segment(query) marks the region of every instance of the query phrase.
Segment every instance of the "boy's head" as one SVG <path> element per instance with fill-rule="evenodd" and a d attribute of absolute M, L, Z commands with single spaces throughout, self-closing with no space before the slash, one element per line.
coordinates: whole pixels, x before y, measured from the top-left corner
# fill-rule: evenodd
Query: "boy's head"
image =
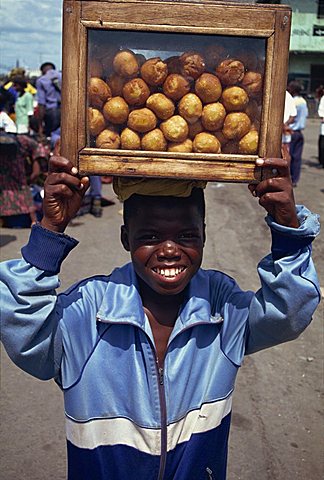
<path fill-rule="evenodd" d="M 124 224 L 121 229 L 121 240 L 125 249 L 130 252 L 134 268 L 144 287 L 148 287 L 160 295 L 175 295 L 181 293 L 186 287 L 201 265 L 205 238 L 205 205 L 203 189 L 194 188 L 189 197 L 154 196 L 133 195 L 124 202 Z"/>

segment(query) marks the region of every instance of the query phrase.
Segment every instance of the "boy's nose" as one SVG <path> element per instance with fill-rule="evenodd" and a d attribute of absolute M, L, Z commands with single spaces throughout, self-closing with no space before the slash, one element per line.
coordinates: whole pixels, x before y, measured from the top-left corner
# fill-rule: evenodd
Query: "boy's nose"
<path fill-rule="evenodd" d="M 166 240 L 161 246 L 161 248 L 158 254 L 158 258 L 171 258 L 180 257 L 180 253 L 178 247 L 178 245 L 174 242 L 170 240 Z"/>

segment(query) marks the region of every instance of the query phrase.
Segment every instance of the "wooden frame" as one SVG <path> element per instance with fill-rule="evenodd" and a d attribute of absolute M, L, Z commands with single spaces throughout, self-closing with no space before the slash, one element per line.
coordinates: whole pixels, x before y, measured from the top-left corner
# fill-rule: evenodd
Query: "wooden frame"
<path fill-rule="evenodd" d="M 283 111 L 287 76 L 291 12 L 290 7 L 279 5 L 259 5 L 216 2 L 209 0 L 180 0 L 174 1 L 152 0 L 145 1 L 137 0 L 64 0 L 63 9 L 63 77 L 62 100 L 62 154 L 71 160 L 78 168 L 81 174 L 116 175 L 186 178 L 240 182 L 257 182 L 272 173 L 254 165 L 258 157 L 281 157 L 281 142 Z M 224 35 L 234 37 L 252 37 L 266 39 L 266 48 L 262 111 L 258 155 L 247 155 L 180 153 L 97 149 L 87 146 L 86 118 L 87 78 L 87 49 L 88 29 L 105 30 L 182 33 L 216 35 Z"/>

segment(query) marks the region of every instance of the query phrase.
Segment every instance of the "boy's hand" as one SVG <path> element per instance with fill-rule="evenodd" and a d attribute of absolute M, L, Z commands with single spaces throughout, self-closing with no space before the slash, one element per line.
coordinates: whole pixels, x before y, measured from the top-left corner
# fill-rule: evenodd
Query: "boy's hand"
<path fill-rule="evenodd" d="M 43 209 L 44 215 L 40 225 L 52 231 L 63 233 L 68 224 L 75 216 L 81 205 L 83 197 L 89 185 L 89 177 L 78 178 L 77 174 L 77 170 L 70 161 L 63 157 L 54 155 L 49 162 L 49 172 L 45 182 L 44 191 Z"/>
<path fill-rule="evenodd" d="M 277 172 L 274 178 L 267 179 L 262 181 L 257 185 L 251 184 L 248 187 L 253 196 L 259 197 L 259 204 L 264 207 L 277 223 L 289 227 L 298 228 L 299 224 L 296 213 L 295 203 L 288 162 L 286 160 L 278 158 L 272 158 L 270 159 L 259 159 L 255 162 L 257 166 L 270 167 L 272 170 Z"/>

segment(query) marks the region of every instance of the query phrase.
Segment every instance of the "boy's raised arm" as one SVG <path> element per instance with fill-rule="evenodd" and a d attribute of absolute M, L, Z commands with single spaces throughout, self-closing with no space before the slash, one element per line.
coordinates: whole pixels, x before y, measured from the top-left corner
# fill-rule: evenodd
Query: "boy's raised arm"
<path fill-rule="evenodd" d="M 89 185 L 89 177 L 77 178 L 77 170 L 70 161 L 63 157 L 55 155 L 50 159 L 49 166 L 49 174 L 46 180 L 45 185 L 43 208 L 44 215 L 40 225 L 49 230 L 62 233 L 68 224 L 75 216 L 81 205 L 82 199 Z"/>
<path fill-rule="evenodd" d="M 56 295 L 56 290 L 60 283 L 57 275 L 63 260 L 78 242 L 63 233 L 69 221 L 73 218 L 80 207 L 83 196 L 89 184 L 88 178 L 78 179 L 77 172 L 71 162 L 62 157 L 54 156 L 50 159 L 49 174 L 45 184 L 44 217 L 40 225 L 33 226 L 28 244 L 22 250 L 23 259 L 3 262 L 1 269 L 1 294 L 2 304 L 1 327 L 1 339 L 9 356 L 19 367 L 38 378 L 45 379 L 57 376 L 59 372 L 62 353 L 62 340 L 60 330 L 60 321 L 63 317 L 63 309 L 59 299 Z M 74 308 L 75 303 L 72 299 L 66 310 Z"/>
<path fill-rule="evenodd" d="M 276 223 L 283 225 L 287 227 L 298 228 L 299 226 L 299 222 L 297 216 L 292 183 L 291 183 L 289 167 L 287 160 L 279 158 L 269 158 L 267 159 L 258 159 L 256 162 L 258 166 L 272 168 L 273 172 L 276 176 L 263 181 L 256 185 L 252 184 L 249 185 L 249 190 L 251 191 L 252 195 L 259 198 L 259 204 L 269 213 Z"/>
<path fill-rule="evenodd" d="M 281 159 L 268 159 L 257 161 L 259 165 L 268 166 L 275 169 L 276 177 L 262 181 L 257 186 L 249 184 L 249 189 L 253 195 L 259 198 L 260 205 L 264 207 L 268 213 L 266 220 L 270 228 L 272 237 L 272 253 L 263 259 L 257 267 L 261 282 L 261 289 L 257 292 L 252 300 L 249 311 L 249 329 L 246 346 L 246 354 L 280 343 L 294 339 L 307 327 L 320 300 L 320 291 L 317 277 L 311 257 L 311 243 L 319 232 L 319 225 L 318 216 L 312 213 L 305 207 L 295 205 L 293 189 L 291 182 L 288 161 Z"/>

